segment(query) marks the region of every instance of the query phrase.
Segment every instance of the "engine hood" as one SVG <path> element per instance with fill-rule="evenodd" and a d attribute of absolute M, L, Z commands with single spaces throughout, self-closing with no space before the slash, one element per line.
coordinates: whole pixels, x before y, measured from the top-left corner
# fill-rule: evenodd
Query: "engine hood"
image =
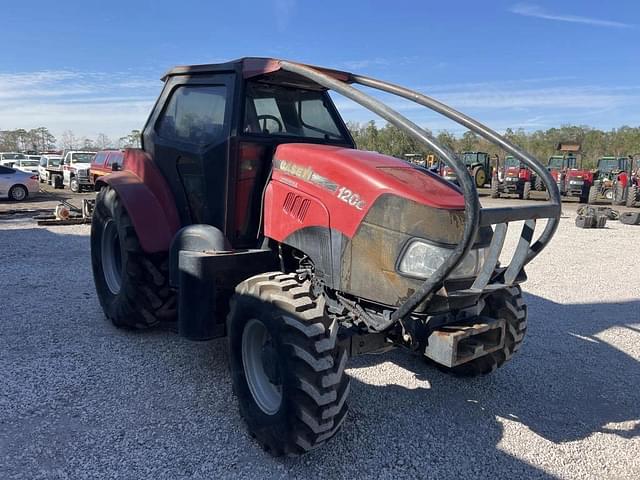
<path fill-rule="evenodd" d="M 399 159 L 374 152 L 331 146 L 311 144 L 283 144 L 278 147 L 274 157 L 276 169 L 286 175 L 296 177 L 323 188 L 337 192 L 342 187 L 358 194 L 364 205 L 372 205 L 377 197 L 386 193 L 392 193 L 428 206 L 444 209 L 464 210 L 464 199 L 460 190 L 435 174 L 424 169 L 415 167 Z"/>

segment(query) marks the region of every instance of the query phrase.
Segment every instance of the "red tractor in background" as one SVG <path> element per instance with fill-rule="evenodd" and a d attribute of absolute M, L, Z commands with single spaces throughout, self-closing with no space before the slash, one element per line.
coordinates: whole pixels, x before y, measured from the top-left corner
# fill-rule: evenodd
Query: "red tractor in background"
<path fill-rule="evenodd" d="M 587 203 L 589 196 L 589 191 L 593 183 L 593 172 L 581 166 L 580 145 L 572 143 L 568 144 L 559 143 L 557 149 L 566 153 L 559 155 L 554 155 L 549 158 L 547 167 L 556 182 L 562 196 L 571 197 L 577 197 L 581 203 Z"/>
<path fill-rule="evenodd" d="M 627 168 L 625 171 L 620 173 L 617 178 L 617 181 L 621 184 L 622 198 L 627 207 L 635 207 L 640 206 L 640 169 L 638 165 L 638 160 L 640 154 L 636 154 L 628 157 Z"/>
<path fill-rule="evenodd" d="M 351 356 L 402 347 L 425 357 L 453 374 L 474 376 L 490 373 L 510 360 L 522 344 L 527 326 L 527 311 L 519 284 L 526 279 L 524 267 L 544 249 L 556 231 L 561 211 L 560 196 L 552 178 L 541 164 L 493 131 L 432 98 L 403 87 L 356 74 L 268 58 L 246 58 L 226 63 L 173 68 L 163 77 L 164 87 L 142 131 L 142 149 L 128 149 L 117 172 L 97 178 L 98 193 L 91 230 L 91 259 L 98 298 L 106 316 L 119 328 L 144 329 L 172 321 L 179 335 L 195 341 L 227 336 L 232 384 L 240 412 L 252 436 L 272 455 L 302 454 L 323 444 L 338 432 L 347 416 L 349 387 L 346 363 Z M 458 122 L 517 158 L 541 176 L 549 191 L 551 201 L 533 206 L 487 209 L 480 206 L 476 186 L 464 163 L 423 129 L 354 85 L 361 85 L 407 99 Z M 419 166 L 373 152 L 359 151 L 327 91 L 347 97 L 390 122 L 443 160 L 458 175 L 459 188 Z M 512 260 L 500 258 L 509 222 L 525 221 Z M 533 243 L 536 220 L 547 218 L 542 231 Z"/>
<path fill-rule="evenodd" d="M 517 195 L 521 199 L 529 200 L 532 186 L 538 178 L 532 170 L 525 164 L 511 155 L 506 156 L 502 169 L 498 167 L 496 172 L 492 179 L 491 186 L 491 198 L 498 198 L 502 195 Z"/>
<path fill-rule="evenodd" d="M 593 173 L 594 177 L 593 184 L 590 188 L 588 202 L 591 204 L 601 200 L 614 204 L 620 205 L 625 203 L 624 195 L 631 169 L 631 159 L 627 157 L 609 156 L 598 158 L 597 166 Z"/>

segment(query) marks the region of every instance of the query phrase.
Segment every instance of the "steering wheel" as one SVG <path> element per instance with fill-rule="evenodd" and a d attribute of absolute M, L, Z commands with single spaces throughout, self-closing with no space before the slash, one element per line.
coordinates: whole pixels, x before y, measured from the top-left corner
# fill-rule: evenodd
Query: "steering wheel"
<path fill-rule="evenodd" d="M 263 123 L 263 124 L 261 128 L 263 133 L 264 132 L 269 133 L 269 131 L 266 127 L 267 125 L 267 121 L 270 120 L 274 121 L 277 124 L 278 128 L 278 132 L 282 132 L 284 129 L 283 130 L 283 125 L 279 118 L 273 115 L 265 114 L 262 115 L 258 115 L 257 118 L 259 124 L 262 119 Z"/>

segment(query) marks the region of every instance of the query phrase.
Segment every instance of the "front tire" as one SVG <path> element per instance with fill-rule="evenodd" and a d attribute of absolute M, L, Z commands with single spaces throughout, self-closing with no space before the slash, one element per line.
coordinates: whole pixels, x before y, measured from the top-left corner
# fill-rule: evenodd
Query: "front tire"
<path fill-rule="evenodd" d="M 171 321 L 175 319 L 175 292 L 168 287 L 168 263 L 166 254 L 147 255 L 143 252 L 131 220 L 116 191 L 107 186 L 97 194 L 91 230 L 91 256 L 94 280 L 99 300 L 105 314 L 116 326 L 137 329 L 144 329 L 158 325 L 162 321 Z"/>
<path fill-rule="evenodd" d="M 73 193 L 79 193 L 80 191 L 80 186 L 77 179 L 75 178 L 71 178 L 69 183 L 70 189 Z"/>
<path fill-rule="evenodd" d="M 444 371 L 460 376 L 472 377 L 491 373 L 505 364 L 519 349 L 523 342 L 527 326 L 527 308 L 522 297 L 522 292 L 520 286 L 514 286 L 507 289 L 501 290 L 491 295 L 485 299 L 486 303 L 482 315 L 498 319 L 504 319 L 506 323 L 506 335 L 503 348 L 497 351 L 478 358 L 464 364 L 451 368 L 442 367 Z"/>
<path fill-rule="evenodd" d="M 522 198 L 525 200 L 530 200 L 531 196 L 530 194 L 531 192 L 531 183 L 529 182 L 525 182 L 523 187 L 523 191 Z"/>
<path fill-rule="evenodd" d="M 312 296 L 310 281 L 299 282 L 295 275 L 276 272 L 255 276 L 239 284 L 233 297 L 227 321 L 230 367 L 234 392 L 238 399 L 240 413 L 246 423 L 250 433 L 266 451 L 275 456 L 301 454 L 318 447 L 334 436 L 340 429 L 346 417 L 348 408 L 346 401 L 349 391 L 349 378 L 344 372 L 349 353 L 337 340 L 338 322 L 325 316 L 324 298 Z"/>

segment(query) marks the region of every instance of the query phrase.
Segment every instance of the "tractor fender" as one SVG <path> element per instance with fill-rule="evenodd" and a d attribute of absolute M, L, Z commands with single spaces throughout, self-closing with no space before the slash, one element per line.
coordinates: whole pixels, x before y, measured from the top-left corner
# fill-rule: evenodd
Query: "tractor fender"
<path fill-rule="evenodd" d="M 149 253 L 168 252 L 174 235 L 180 227 L 180 222 L 173 196 L 167 183 L 161 173 L 148 154 L 138 149 L 126 149 L 122 165 L 122 170 L 100 177 L 96 183 L 96 190 L 100 190 L 104 185 L 108 185 L 114 189 L 118 195 L 131 219 L 143 251 Z"/>

